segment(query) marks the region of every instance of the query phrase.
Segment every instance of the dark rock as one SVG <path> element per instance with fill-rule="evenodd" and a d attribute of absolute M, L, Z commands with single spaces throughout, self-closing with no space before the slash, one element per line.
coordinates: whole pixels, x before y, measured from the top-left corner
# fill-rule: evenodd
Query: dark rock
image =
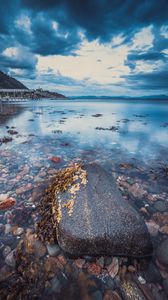
<path fill-rule="evenodd" d="M 165 240 L 161 243 L 157 249 L 156 254 L 159 261 L 160 262 L 165 265 L 168 265 L 168 239 Z"/>
<path fill-rule="evenodd" d="M 110 174 L 105 171 L 98 165 L 94 164 L 89 164 L 85 169 L 87 173 L 87 178 L 88 182 L 85 186 L 81 184 L 74 200 L 69 200 L 72 196 L 69 191 L 60 194 L 59 201 L 61 217 L 57 225 L 57 236 L 60 247 L 66 252 L 76 256 L 85 255 L 113 255 L 142 256 L 151 255 L 152 251 L 152 247 L 149 234 L 142 218 L 122 197 L 118 189 L 114 179 Z M 66 210 L 69 201 L 75 204 L 71 207 L 70 214 L 67 209 Z"/>

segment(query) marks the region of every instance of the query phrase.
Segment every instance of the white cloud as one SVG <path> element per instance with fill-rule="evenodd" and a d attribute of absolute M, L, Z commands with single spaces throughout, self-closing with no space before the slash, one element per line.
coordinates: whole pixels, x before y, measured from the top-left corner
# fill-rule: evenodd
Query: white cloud
<path fill-rule="evenodd" d="M 168 37 L 168 25 L 163 25 L 160 30 L 160 33 L 163 37 L 167 39 Z"/>
<path fill-rule="evenodd" d="M 16 21 L 16 23 L 15 21 L 17 27 L 21 29 L 26 31 L 26 32 L 30 34 L 31 32 L 31 22 L 29 17 L 25 15 L 21 15 Z"/>
<path fill-rule="evenodd" d="M 43 57 L 38 55 L 38 63 L 37 68 L 40 73 L 48 69 L 48 67 L 52 68 L 56 72 L 60 71 L 63 76 L 68 76 L 74 79 L 78 80 L 82 80 L 86 78 L 89 78 L 94 81 L 101 84 L 113 84 L 124 81 L 121 75 L 129 74 L 130 68 L 124 65 L 128 52 L 128 47 L 124 45 L 112 48 L 112 43 L 105 45 L 100 44 L 97 40 L 90 42 L 84 39 L 80 49 L 76 51 L 75 56 L 67 56 L 59 55 Z"/>
<path fill-rule="evenodd" d="M 153 47 L 154 35 L 152 32 L 152 28 L 153 28 L 150 24 L 150 26 L 144 28 L 134 35 L 133 40 L 132 46 L 132 50 L 147 51 Z"/>
<path fill-rule="evenodd" d="M 164 66 L 164 65 L 163 61 L 159 60 L 152 62 L 145 61 L 139 60 L 136 61 L 136 66 L 134 70 L 134 73 L 150 73 L 158 70 Z"/>
<path fill-rule="evenodd" d="M 4 54 L 4 56 L 12 58 L 13 57 L 17 57 L 19 54 L 19 49 L 16 47 L 8 47 L 10 48 L 6 48 L 2 53 L 3 56 Z"/>

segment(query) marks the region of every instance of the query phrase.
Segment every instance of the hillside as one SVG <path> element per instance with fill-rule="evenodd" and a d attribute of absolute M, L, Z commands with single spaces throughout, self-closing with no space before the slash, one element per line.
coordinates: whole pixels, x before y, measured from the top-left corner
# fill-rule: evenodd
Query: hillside
<path fill-rule="evenodd" d="M 17 80 L 7 75 L 1 71 L 0 72 L 0 89 L 28 89 L 27 87 Z"/>

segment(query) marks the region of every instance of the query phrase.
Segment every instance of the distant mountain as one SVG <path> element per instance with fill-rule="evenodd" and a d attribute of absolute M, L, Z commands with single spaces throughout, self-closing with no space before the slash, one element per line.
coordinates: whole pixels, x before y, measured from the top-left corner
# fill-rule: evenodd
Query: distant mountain
<path fill-rule="evenodd" d="M 17 80 L 16 79 L 9 76 L 1 71 L 0 72 L 0 89 L 28 89 L 27 87 Z"/>
<path fill-rule="evenodd" d="M 71 99 L 79 99 L 83 100 L 88 99 L 92 99 L 99 100 L 97 99 L 111 100 L 109 99 L 114 100 L 129 100 L 127 99 L 136 100 L 168 100 L 168 95 L 154 95 L 137 97 L 136 95 L 136 97 L 130 96 L 106 96 L 102 95 L 100 96 L 88 95 L 86 96 L 72 96 Z"/>

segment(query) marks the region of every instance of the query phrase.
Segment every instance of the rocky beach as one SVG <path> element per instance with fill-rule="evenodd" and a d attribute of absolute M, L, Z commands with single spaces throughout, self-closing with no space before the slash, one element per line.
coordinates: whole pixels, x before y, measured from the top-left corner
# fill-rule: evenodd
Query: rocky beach
<path fill-rule="evenodd" d="M 0 114 L 0 240 L 0 289 L 1 299 L 68 299 L 85 299 L 124 299 L 167 299 L 168 291 L 168 192 L 167 181 L 168 177 L 167 130 L 168 115 L 166 103 L 139 102 L 134 104 L 130 101 L 100 101 L 88 100 L 83 101 L 54 102 L 49 100 L 16 104 L 2 104 Z"/>

